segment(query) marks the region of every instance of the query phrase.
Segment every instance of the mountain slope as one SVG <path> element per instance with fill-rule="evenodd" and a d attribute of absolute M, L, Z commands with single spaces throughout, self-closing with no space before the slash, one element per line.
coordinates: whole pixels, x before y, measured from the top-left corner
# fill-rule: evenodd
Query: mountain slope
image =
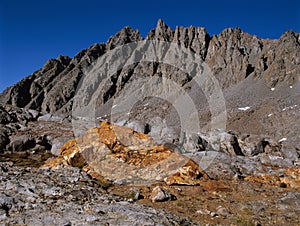
<path fill-rule="evenodd" d="M 159 20 L 156 28 L 148 33 L 146 40 L 161 40 L 179 45 L 198 55 L 209 67 L 222 88 L 225 97 L 228 116 L 227 121 L 227 129 L 243 132 L 269 135 L 277 139 L 290 135 L 293 146 L 299 144 L 298 112 L 299 112 L 300 36 L 292 31 L 285 32 L 278 40 L 261 39 L 255 35 L 251 35 L 238 28 L 227 28 L 217 35 L 210 36 L 204 28 L 194 27 L 177 27 L 174 31 L 163 22 Z M 60 56 L 56 59 L 51 59 L 45 63 L 44 67 L 4 91 L 0 96 L 0 102 L 11 105 L 33 109 L 43 112 L 71 114 L 74 95 L 79 84 L 87 68 L 100 57 L 117 47 L 125 44 L 144 40 L 137 30 L 126 27 L 110 38 L 107 43 L 95 44 L 79 53 L 73 58 Z M 200 123 L 203 128 L 209 127 L 211 116 L 204 93 L 193 94 L 193 81 L 193 77 L 187 74 L 180 69 L 172 66 L 153 62 L 139 62 L 121 69 L 113 75 L 102 80 L 97 85 L 102 88 L 97 104 L 101 106 L 106 103 L 114 100 L 125 93 L 142 86 L 144 82 L 155 76 L 169 78 L 185 90 L 198 105 L 197 109 L 200 113 Z M 176 112 L 167 110 L 163 112 L 157 103 L 164 103 L 162 99 L 151 105 L 151 110 L 146 113 L 138 110 L 138 106 L 131 116 L 130 121 L 140 121 L 144 124 L 162 124 L 165 118 L 167 126 L 176 130 L 179 120 Z M 251 106 L 250 110 L 242 111 L 237 108 Z M 166 109 L 172 109 L 171 103 L 166 103 Z M 275 114 L 277 118 L 267 117 L 271 114 Z M 289 111 L 282 111 L 286 107 Z M 158 117 L 160 120 L 151 120 Z"/>

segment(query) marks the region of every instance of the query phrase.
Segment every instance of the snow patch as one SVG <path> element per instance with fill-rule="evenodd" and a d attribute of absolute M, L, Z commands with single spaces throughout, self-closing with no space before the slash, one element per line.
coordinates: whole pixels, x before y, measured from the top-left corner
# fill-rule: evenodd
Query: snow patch
<path fill-rule="evenodd" d="M 289 106 L 282 109 L 282 111 L 288 110 L 289 109 L 293 109 L 297 107 L 297 105 L 292 105 L 294 106 Z"/>
<path fill-rule="evenodd" d="M 287 138 L 283 138 L 278 141 L 278 142 L 282 142 L 287 140 Z"/>
<path fill-rule="evenodd" d="M 275 161 L 279 159 L 281 160 L 284 158 L 280 156 L 276 156 L 270 155 L 269 158 L 270 160 Z"/>
<path fill-rule="evenodd" d="M 250 109 L 250 107 L 248 106 L 244 107 L 237 108 L 239 109 L 237 110 L 245 111 Z"/>

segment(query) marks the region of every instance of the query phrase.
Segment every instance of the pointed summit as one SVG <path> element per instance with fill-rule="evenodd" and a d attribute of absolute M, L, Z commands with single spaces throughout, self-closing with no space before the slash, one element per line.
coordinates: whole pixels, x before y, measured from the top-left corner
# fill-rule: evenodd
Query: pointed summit
<path fill-rule="evenodd" d="M 168 28 L 168 27 L 165 22 L 161 19 L 160 18 L 157 22 L 156 30 L 157 29 Z"/>
<path fill-rule="evenodd" d="M 162 19 L 159 19 L 157 23 L 157 24 L 156 28 L 150 31 L 147 36 L 147 39 L 154 39 L 166 41 L 172 41 L 174 37 L 174 31 L 168 26 L 166 24 Z"/>
<path fill-rule="evenodd" d="M 114 35 L 110 37 L 108 41 L 107 42 L 108 49 L 112 49 L 116 47 L 116 46 L 120 46 L 128 43 L 142 40 L 142 36 L 140 34 L 138 30 L 133 30 L 131 27 L 127 26 L 126 26 Z"/>
<path fill-rule="evenodd" d="M 290 30 L 285 32 L 280 36 L 279 40 L 288 42 L 289 41 L 298 42 L 299 44 L 300 39 L 299 41 L 300 34 L 295 32 L 296 31 Z"/>

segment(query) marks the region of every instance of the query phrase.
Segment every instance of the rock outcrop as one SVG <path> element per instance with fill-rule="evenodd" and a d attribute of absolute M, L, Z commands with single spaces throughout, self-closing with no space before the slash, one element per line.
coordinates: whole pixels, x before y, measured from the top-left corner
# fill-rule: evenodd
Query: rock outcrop
<path fill-rule="evenodd" d="M 0 105 L 0 112 L 2 121 L 0 129 L 0 157 L 1 161 L 11 161 L 20 166 L 40 166 L 51 156 L 56 154 L 55 149 L 59 141 L 65 141 L 73 137 L 73 133 L 70 124 L 64 122 L 63 118 L 57 121 L 47 120 L 49 121 L 38 120 L 43 117 L 41 113 L 35 110 L 15 107 L 10 105 Z"/>
<path fill-rule="evenodd" d="M 270 184 L 272 185 L 279 186 L 284 188 L 289 187 L 293 188 L 298 189 L 300 188 L 300 169 L 298 168 L 288 168 L 284 171 L 283 175 L 276 175 L 264 174 L 256 176 L 249 176 L 244 179 L 247 181 L 253 181 L 257 182 Z"/>
<path fill-rule="evenodd" d="M 192 160 L 183 155 L 172 150 L 163 145 L 157 145 L 148 135 L 138 132 L 126 127 L 114 125 L 107 122 L 102 122 L 99 128 L 90 128 L 83 137 L 67 141 L 60 149 L 61 155 L 54 159 L 47 162 L 43 167 L 49 167 L 54 169 L 66 166 L 73 166 L 83 168 L 91 175 L 113 181 L 116 183 L 150 184 L 164 181 L 169 185 L 179 184 L 180 185 L 198 185 L 201 178 L 208 179 L 208 175 Z"/>

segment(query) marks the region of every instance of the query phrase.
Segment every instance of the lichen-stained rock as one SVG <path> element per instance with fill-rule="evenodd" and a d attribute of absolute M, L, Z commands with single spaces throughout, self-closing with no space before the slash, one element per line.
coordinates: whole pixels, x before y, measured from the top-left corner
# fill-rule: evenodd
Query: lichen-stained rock
<path fill-rule="evenodd" d="M 64 158 L 64 156 L 60 155 L 62 156 L 59 156 L 55 158 L 48 159 L 45 163 L 45 164 L 42 165 L 41 168 L 49 168 L 53 170 L 64 168 L 66 168 L 70 167 L 70 166 Z"/>
<path fill-rule="evenodd" d="M 100 175 L 105 178 L 116 182 L 140 184 L 164 181 L 169 185 L 174 184 L 195 185 L 199 184 L 199 178 L 208 178 L 207 174 L 202 170 L 199 167 L 195 162 L 183 155 L 174 151 L 163 145 L 157 145 L 150 136 L 133 130 L 127 127 L 119 126 L 106 122 L 102 122 L 99 128 L 90 128 L 83 137 L 78 138 L 67 141 L 60 149 L 61 154 L 58 158 L 48 161 L 43 167 L 55 168 L 67 165 L 79 167 L 85 167 L 90 175 Z"/>
<path fill-rule="evenodd" d="M 199 167 L 193 160 L 189 159 L 187 163 L 182 167 L 173 175 L 169 176 L 170 177 L 165 178 L 165 182 L 169 185 L 199 185 L 200 183 L 200 178 L 209 179 L 208 175 L 202 170 Z"/>
<path fill-rule="evenodd" d="M 285 177 L 282 177 L 280 178 L 281 182 L 287 184 L 287 186 L 291 187 L 292 188 L 300 188 L 300 168 L 287 168 L 285 172 Z"/>
<path fill-rule="evenodd" d="M 249 176 L 244 179 L 247 181 L 252 181 L 256 182 L 265 183 L 282 187 L 287 187 L 299 189 L 300 187 L 300 169 L 298 168 L 287 168 L 285 171 L 284 175 L 274 175 L 264 174 L 257 176 Z"/>

